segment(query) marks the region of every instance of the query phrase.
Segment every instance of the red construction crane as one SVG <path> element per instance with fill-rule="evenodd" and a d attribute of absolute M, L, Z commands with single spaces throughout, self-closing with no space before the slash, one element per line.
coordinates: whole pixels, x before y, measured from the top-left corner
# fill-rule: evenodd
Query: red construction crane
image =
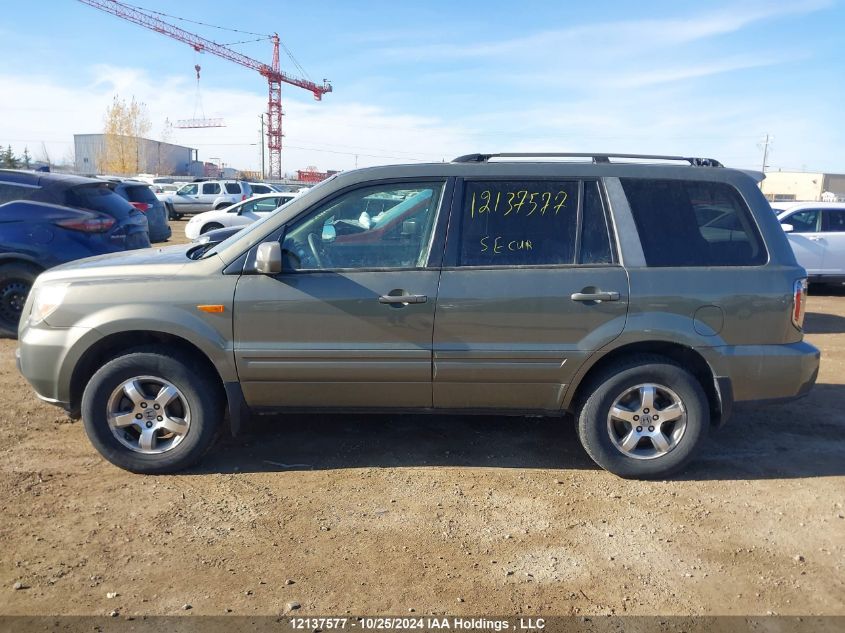
<path fill-rule="evenodd" d="M 306 79 L 291 76 L 280 70 L 279 57 L 280 40 L 278 34 L 273 34 L 270 38 L 273 44 L 273 57 L 270 65 L 251 58 L 223 45 L 184 30 L 142 10 L 115 0 L 78 0 L 83 3 L 190 45 L 196 52 L 207 52 L 257 71 L 268 80 L 268 107 L 267 145 L 270 159 L 270 177 L 281 178 L 282 119 L 281 84 L 285 83 L 303 88 L 312 92 L 316 100 L 321 100 L 324 93 L 332 92 L 332 85 L 324 79 L 322 85 Z"/>

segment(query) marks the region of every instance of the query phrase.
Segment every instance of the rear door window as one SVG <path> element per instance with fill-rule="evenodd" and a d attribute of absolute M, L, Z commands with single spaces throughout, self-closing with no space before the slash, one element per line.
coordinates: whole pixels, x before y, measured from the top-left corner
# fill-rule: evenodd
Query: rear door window
<path fill-rule="evenodd" d="M 761 265 L 767 261 L 767 255 L 760 235 L 749 209 L 735 188 L 725 183 L 675 180 L 631 179 L 622 178 L 621 182 L 630 206 L 640 239 L 647 264 L 656 267 L 695 266 L 738 266 Z"/>
<path fill-rule="evenodd" d="M 825 224 L 823 230 L 826 232 L 845 232 L 845 210 L 833 210 L 829 209 L 824 212 L 826 217 L 825 220 Z"/>
<path fill-rule="evenodd" d="M 466 181 L 463 206 L 460 218 L 460 242 L 458 264 L 462 266 L 505 266 L 575 264 L 578 197 L 578 182 L 573 180 L 505 180 L 501 181 Z"/>
<path fill-rule="evenodd" d="M 202 194 L 207 195 L 213 195 L 221 193 L 221 188 L 219 183 L 202 183 Z"/>

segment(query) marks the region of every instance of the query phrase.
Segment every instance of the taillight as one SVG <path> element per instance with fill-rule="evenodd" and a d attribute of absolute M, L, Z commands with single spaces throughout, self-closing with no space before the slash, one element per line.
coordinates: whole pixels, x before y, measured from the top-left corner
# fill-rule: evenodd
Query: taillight
<path fill-rule="evenodd" d="M 146 213 L 151 206 L 150 204 L 141 202 L 130 202 L 131 205 L 140 211 L 144 213 Z"/>
<path fill-rule="evenodd" d="M 115 225 L 116 221 L 114 218 L 103 215 L 90 218 L 61 220 L 56 222 L 57 225 L 67 229 L 88 233 L 102 233 L 108 231 Z"/>
<path fill-rule="evenodd" d="M 246 194 L 242 194 L 242 201 L 245 201 L 247 198 Z"/>
<path fill-rule="evenodd" d="M 807 278 L 803 278 L 795 281 L 793 287 L 792 323 L 798 330 L 802 330 L 806 309 L 806 303 L 808 284 Z"/>

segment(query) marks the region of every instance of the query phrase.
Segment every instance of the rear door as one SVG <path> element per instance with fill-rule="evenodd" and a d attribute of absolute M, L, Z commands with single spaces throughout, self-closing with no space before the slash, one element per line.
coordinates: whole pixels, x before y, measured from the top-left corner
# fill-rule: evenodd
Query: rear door
<path fill-rule="evenodd" d="M 455 195 L 450 222 L 446 257 L 440 283 L 434 333 L 434 406 L 446 409 L 560 410 L 566 386 L 584 359 L 623 332 L 628 304 L 628 279 L 612 247 L 603 191 L 598 180 L 466 180 Z"/>
<path fill-rule="evenodd" d="M 780 223 L 792 225 L 793 230 L 786 235 L 792 247 L 799 264 L 805 268 L 810 275 L 818 275 L 823 274 L 823 263 L 826 246 L 825 236 L 821 231 L 822 215 L 819 209 L 801 209 L 785 216 L 780 219 Z"/>
<path fill-rule="evenodd" d="M 202 212 L 210 210 L 214 208 L 214 203 L 223 193 L 220 183 L 216 182 L 201 182 L 200 194 L 198 198 L 198 202 L 191 210 L 195 212 Z"/>
<path fill-rule="evenodd" d="M 825 244 L 823 264 L 824 274 L 834 276 L 845 276 L 845 209 L 824 209 L 823 214 L 823 237 Z"/>
<path fill-rule="evenodd" d="M 422 181 L 393 181 L 349 188 L 301 215 L 289 225 L 280 240 L 284 259 L 283 272 L 276 275 L 244 274 L 236 288 L 234 320 L 235 354 L 239 376 L 247 402 L 252 406 L 282 407 L 431 408 L 432 336 L 440 264 L 443 252 L 442 223 L 449 218 L 438 216 L 442 200 L 450 199 L 447 179 Z M 375 216 L 367 213 L 373 199 L 392 201 Z"/>

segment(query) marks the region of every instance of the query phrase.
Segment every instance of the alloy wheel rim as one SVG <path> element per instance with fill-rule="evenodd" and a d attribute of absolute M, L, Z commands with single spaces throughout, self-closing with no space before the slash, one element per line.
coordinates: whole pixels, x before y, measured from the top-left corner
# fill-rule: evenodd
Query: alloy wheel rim
<path fill-rule="evenodd" d="M 182 442 L 189 432 L 191 420 L 190 408 L 184 395 L 175 385 L 159 377 L 149 376 L 137 376 L 124 381 L 113 390 L 107 405 L 107 421 L 112 434 L 123 446 L 135 452 L 146 454 L 160 454 L 172 450 Z"/>
<path fill-rule="evenodd" d="M 652 383 L 644 383 L 627 389 L 615 399 L 608 414 L 607 427 L 610 439 L 617 450 L 627 457 L 643 460 L 655 459 L 664 456 L 676 448 L 682 439 L 687 427 L 687 412 L 682 400 L 673 390 L 663 385 Z"/>

